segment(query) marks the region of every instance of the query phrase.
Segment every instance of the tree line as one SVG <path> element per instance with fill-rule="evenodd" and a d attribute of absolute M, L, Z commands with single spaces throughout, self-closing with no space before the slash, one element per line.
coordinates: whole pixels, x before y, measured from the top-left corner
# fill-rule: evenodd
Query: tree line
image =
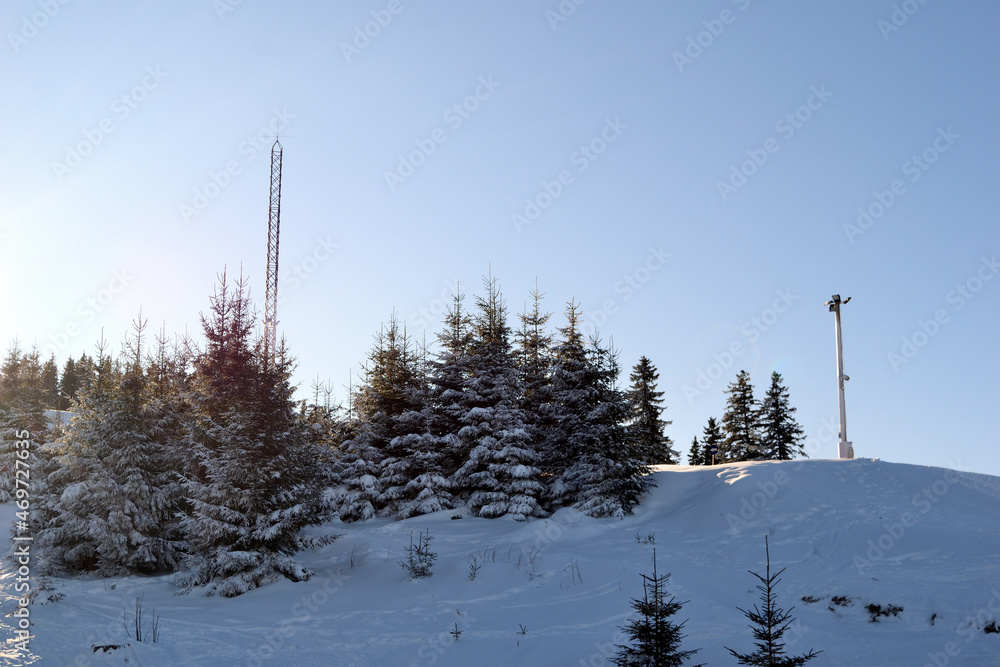
<path fill-rule="evenodd" d="M 629 515 L 648 488 L 650 465 L 677 463 L 655 365 L 643 355 L 622 388 L 618 352 L 595 336 L 584 341 L 579 304 L 567 303 L 563 325 L 550 332 L 537 288 L 514 329 L 496 278 L 487 277 L 469 309 L 460 290 L 454 294 L 433 352 L 412 340 L 395 316 L 381 326 L 346 405 L 333 405 L 316 384 L 313 402 L 293 400 L 293 361 L 283 340 L 273 357 L 264 350 L 245 279 L 230 282 L 223 273 L 201 321 L 203 342 L 161 332 L 151 337 L 141 312 L 116 356 L 101 340 L 94 355 L 67 360 L 61 375 L 53 358 L 45 361 L 14 343 L 0 367 L 0 502 L 12 497 L 15 444 L 26 429 L 31 435 L 31 529 L 47 571 L 87 571 L 105 575 L 175 572 L 182 587 L 200 587 L 209 594 L 236 595 L 278 577 L 308 578 L 292 557 L 297 550 L 335 538 L 302 538 L 301 529 L 336 516 L 347 522 L 379 516 L 407 517 L 444 510 L 527 521 L 570 505 L 594 517 Z M 721 426 L 715 425 L 723 461 L 792 457 L 799 436 L 778 375 L 761 405 L 754 404 L 748 378 L 741 372 Z M 66 408 L 73 412 L 68 426 L 46 419 L 45 410 Z M 702 456 L 713 441 L 707 436 L 693 451 Z"/>
<path fill-rule="evenodd" d="M 726 405 L 721 423 L 711 416 L 702 432 L 702 441 L 694 436 L 688 454 L 689 465 L 708 465 L 753 460 L 789 460 L 798 456 L 806 456 L 804 449 L 804 431 L 794 417 L 796 410 L 790 403 L 789 391 L 778 372 L 772 372 L 769 386 L 762 400 L 756 400 L 749 373 L 742 369 L 726 390 Z"/>

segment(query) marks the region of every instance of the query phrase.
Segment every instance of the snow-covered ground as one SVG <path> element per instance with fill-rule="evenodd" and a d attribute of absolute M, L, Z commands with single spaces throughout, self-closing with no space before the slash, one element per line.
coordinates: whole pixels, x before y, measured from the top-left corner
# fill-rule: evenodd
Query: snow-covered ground
<path fill-rule="evenodd" d="M 788 567 L 776 591 L 782 607 L 795 606 L 796 624 L 788 636 L 790 653 L 823 650 L 809 666 L 1000 665 L 1000 634 L 984 633 L 987 622 L 1000 618 L 1000 478 L 861 458 L 851 461 L 759 462 L 703 468 L 671 467 L 653 474 L 657 487 L 626 520 L 595 520 L 565 509 L 545 521 L 486 520 L 445 512 L 403 521 L 378 520 L 353 524 L 332 523 L 319 530 L 343 535 L 335 544 L 298 557 L 318 574 L 306 583 L 277 582 L 234 599 L 206 598 L 194 593 L 179 596 L 169 578 L 59 579 L 30 606 L 33 634 L 29 656 L 10 657 L 6 664 L 69 665 L 418 665 L 604 665 L 630 612 L 629 599 L 641 593 L 640 573 L 650 573 L 654 547 L 661 572 L 672 572 L 668 590 L 686 602 L 677 620 L 687 618 L 685 648 L 701 648 L 695 659 L 708 665 L 735 665 L 724 645 L 746 652 L 753 646 L 746 620 L 736 608 L 757 604 L 756 581 L 746 570 L 764 571 L 764 536 L 769 534 L 772 568 Z M 399 565 L 412 534 L 429 529 L 438 558 L 430 578 L 411 581 Z M 158 643 L 129 641 L 123 626 L 123 608 L 131 609 L 141 594 L 146 614 L 159 617 Z M 0 576 L 0 631 L 12 638 L 15 572 L 8 558 Z M 868 604 L 902 607 L 898 614 L 870 622 Z M 93 653 L 92 644 L 130 644 L 110 653 Z M 14 507 L 3 506 L 4 519 L 13 517 Z M 470 579 L 472 556 L 480 570 Z"/>

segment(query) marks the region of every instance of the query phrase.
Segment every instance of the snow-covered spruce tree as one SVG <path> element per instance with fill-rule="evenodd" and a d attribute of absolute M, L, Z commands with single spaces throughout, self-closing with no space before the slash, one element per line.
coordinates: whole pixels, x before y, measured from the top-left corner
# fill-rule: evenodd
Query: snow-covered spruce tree
<path fill-rule="evenodd" d="M 598 374 L 591 364 L 580 327 L 580 305 L 571 300 L 565 310 L 566 324 L 557 330 L 559 335 L 552 349 L 552 362 L 548 403 L 543 404 L 547 421 L 547 436 L 540 446 L 542 457 L 541 467 L 549 480 L 546 496 L 547 505 L 551 510 L 577 502 L 582 489 L 580 485 L 580 467 L 592 465 L 590 459 L 583 458 L 598 449 L 597 433 L 588 420 L 597 400 Z"/>
<path fill-rule="evenodd" d="M 546 515 L 539 502 L 544 490 L 537 465 L 539 458 L 525 424 L 523 413 L 520 407 L 521 391 L 510 338 L 506 307 L 495 278 L 488 276 L 484 278 L 485 295 L 476 299 L 477 311 L 472 320 L 472 334 L 469 346 L 468 361 L 470 375 L 463 382 L 463 406 L 468 408 L 459 420 L 461 427 L 457 434 L 461 449 L 468 452 L 468 457 L 452 477 L 454 488 L 466 498 L 469 506 L 478 516 L 490 518 L 508 515 L 517 520 Z"/>
<path fill-rule="evenodd" d="M 592 394 L 594 401 L 586 420 L 593 434 L 579 460 L 570 466 L 566 475 L 579 489 L 574 507 L 593 517 L 613 516 L 619 518 L 632 513 L 635 505 L 652 484 L 648 479 L 649 467 L 643 460 L 632 432 L 626 425 L 629 413 L 629 401 L 617 382 L 621 371 L 617 352 L 610 347 L 604 348 L 596 338 L 591 342 L 590 363 L 595 382 Z"/>
<path fill-rule="evenodd" d="M 644 462 L 650 465 L 661 464 L 676 464 L 679 460 L 678 454 L 672 447 L 672 441 L 663 430 L 673 422 L 660 419 L 664 410 L 663 401 L 663 392 L 657 390 L 657 382 L 659 375 L 656 368 L 647 357 L 642 356 L 634 367 L 630 376 L 631 385 L 627 393 L 630 409 L 629 426 L 635 439 L 639 453 Z"/>
<path fill-rule="evenodd" d="M 762 452 L 766 459 L 789 460 L 797 455 L 806 456 L 804 449 L 804 431 L 794 418 L 795 408 L 790 405 L 788 389 L 782 384 L 782 377 L 776 370 L 771 377 L 771 384 L 758 410 L 758 421 L 760 432 Z"/>
<path fill-rule="evenodd" d="M 711 451 L 713 444 L 717 449 L 717 453 L 714 458 L 714 462 L 718 463 L 724 461 L 722 454 L 723 452 L 725 437 L 720 426 L 714 417 L 709 417 L 708 421 L 703 430 L 702 447 L 702 465 L 713 465 L 713 456 Z"/>
<path fill-rule="evenodd" d="M 37 445 L 48 440 L 48 430 L 44 412 L 46 405 L 46 397 L 42 385 L 42 367 L 37 350 L 27 352 L 21 351 L 18 341 L 13 341 L 0 368 L 0 469 L 0 502 L 5 502 L 13 497 L 17 485 L 16 480 L 18 467 L 15 460 L 17 448 L 16 443 L 24 439 L 23 434 L 27 430 L 33 443 Z M 40 473 L 38 469 L 32 466 L 33 474 Z M 32 457 L 36 454 L 32 448 Z"/>
<path fill-rule="evenodd" d="M 284 341 L 271 360 L 259 340 L 255 345 L 251 338 L 255 320 L 244 278 L 230 288 L 224 272 L 211 302 L 210 314 L 201 318 L 207 347 L 194 358 L 192 411 L 186 443 L 192 455 L 185 486 L 188 505 L 183 526 L 192 556 L 186 564 L 188 570 L 176 580 L 183 587 L 203 587 L 206 595 L 235 596 L 282 576 L 297 582 L 312 575 L 291 558 L 296 551 L 318 543 L 301 537 L 301 529 L 323 520 L 321 494 L 328 481 L 321 448 L 310 438 L 306 423 L 296 414 L 289 382 L 292 366 Z"/>
<path fill-rule="evenodd" d="M 795 656 L 785 656 L 785 646 L 782 640 L 785 632 L 794 621 L 791 612 L 794 607 L 785 610 L 777 605 L 774 589 L 780 581 L 779 577 L 784 572 L 784 568 L 771 575 L 767 536 L 765 536 L 765 547 L 767 563 L 765 576 L 750 571 L 760 582 L 756 587 L 760 592 L 761 608 L 756 605 L 752 611 L 737 608 L 752 622 L 749 626 L 752 630 L 756 649 L 753 653 L 742 654 L 726 646 L 727 650 L 738 660 L 738 664 L 762 667 L 800 667 L 820 653 L 812 649 L 806 654 Z"/>
<path fill-rule="evenodd" d="M 550 374 L 552 365 L 552 336 L 545 327 L 552 314 L 541 312 L 541 300 L 544 295 L 536 286 L 532 293 L 532 306 L 530 312 L 526 307 L 518 317 L 522 326 L 514 333 L 516 349 L 516 366 L 521 387 L 521 398 L 520 405 L 523 411 L 526 427 L 543 461 L 547 458 L 545 450 L 553 424 L 552 411 L 549 405 L 552 399 L 552 390 Z"/>
<path fill-rule="evenodd" d="M 415 409 L 400 416 L 399 421 L 408 432 L 401 443 L 409 452 L 412 475 L 405 488 L 405 497 L 398 505 L 397 516 L 402 518 L 456 507 L 460 501 L 456 497 L 452 477 L 468 457 L 468 444 L 461 441 L 457 434 L 463 426 L 462 418 L 471 406 L 466 404 L 465 382 L 471 377 L 471 320 L 464 308 L 464 294 L 458 288 L 446 313 L 443 330 L 437 334 L 439 349 L 434 359 L 426 363 L 423 369 L 426 376 L 420 396 L 419 411 Z"/>
<path fill-rule="evenodd" d="M 176 438 L 180 431 L 180 415 L 170 414 L 165 403 L 150 401 L 149 387 L 141 359 L 145 323 L 140 314 L 131 343 L 134 356 L 124 356 L 116 362 L 102 353 L 97 360 L 98 378 L 89 388 L 80 392 L 72 406 L 74 415 L 67 433 L 51 448 L 60 467 L 49 474 L 46 489 L 38 498 L 39 529 L 35 541 L 49 568 L 94 572 L 105 577 L 133 572 L 150 573 L 174 570 L 181 558 L 182 546 L 179 527 L 175 517 L 180 497 Z"/>
<path fill-rule="evenodd" d="M 400 415 L 420 409 L 415 400 L 421 379 L 414 347 L 393 313 L 387 325 L 383 325 L 375 336 L 375 343 L 364 366 L 364 379 L 352 399 L 357 422 L 350 438 L 342 444 L 337 470 L 345 489 L 338 501 L 340 517 L 344 520 L 363 520 L 394 510 L 393 503 L 401 498 L 405 485 L 410 479 L 409 465 L 404 445 L 397 439 L 409 431 L 400 424 Z"/>
<path fill-rule="evenodd" d="M 730 383 L 727 388 L 727 404 L 722 420 L 722 427 L 726 438 L 720 446 L 721 462 L 756 460 L 761 457 L 760 432 L 757 419 L 758 415 L 757 404 L 753 395 L 753 389 L 748 372 L 742 369 L 738 374 L 735 382 Z"/>
<path fill-rule="evenodd" d="M 666 584 L 671 574 L 658 575 L 654 548 L 653 575 L 642 574 L 643 584 L 643 599 L 634 598 L 630 604 L 640 617 L 630 621 L 622 628 L 632 641 L 630 645 L 616 645 L 619 650 L 612 662 L 620 667 L 673 667 L 681 665 L 701 649 L 681 650 L 681 643 L 685 636 L 681 631 L 686 621 L 678 624 L 671 620 L 684 604 L 672 596 L 667 600 Z"/>

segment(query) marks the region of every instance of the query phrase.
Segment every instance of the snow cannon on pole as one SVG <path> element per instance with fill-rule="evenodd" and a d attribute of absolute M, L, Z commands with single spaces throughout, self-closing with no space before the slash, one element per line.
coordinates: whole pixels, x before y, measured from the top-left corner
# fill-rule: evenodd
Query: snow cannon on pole
<path fill-rule="evenodd" d="M 854 459 L 854 453 L 851 441 L 847 441 L 846 428 L 845 383 L 850 377 L 844 374 L 843 365 L 843 355 L 841 317 L 841 305 L 848 303 L 852 297 L 842 301 L 839 294 L 834 294 L 832 299 L 824 304 L 829 307 L 829 311 L 835 313 L 836 354 L 837 358 L 837 376 L 840 424 L 838 450 L 840 459 Z"/>

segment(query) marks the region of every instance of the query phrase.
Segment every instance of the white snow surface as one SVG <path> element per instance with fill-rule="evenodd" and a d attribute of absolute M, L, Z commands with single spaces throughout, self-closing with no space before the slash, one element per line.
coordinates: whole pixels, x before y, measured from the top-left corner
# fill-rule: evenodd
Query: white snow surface
<path fill-rule="evenodd" d="M 310 533 L 343 535 L 334 545 L 296 555 L 299 562 L 317 573 L 309 582 L 277 581 L 233 599 L 180 595 L 169 577 L 69 578 L 53 579 L 30 606 L 33 636 L 26 656 L 13 650 L 16 564 L 5 558 L 0 579 L 0 663 L 14 665 L 328 665 L 341 666 L 606 665 L 630 612 L 629 599 L 641 594 L 640 573 L 649 573 L 655 547 L 659 571 L 672 573 L 667 590 L 686 603 L 674 620 L 686 619 L 684 649 L 700 648 L 695 661 L 713 665 L 735 665 L 724 645 L 748 653 L 753 643 L 742 609 L 758 604 L 756 581 L 746 570 L 764 572 L 764 536 L 769 535 L 772 569 L 787 568 L 776 590 L 780 606 L 793 609 L 797 622 L 786 637 L 790 654 L 823 650 L 809 666 L 1000 665 L 1000 634 L 985 634 L 984 625 L 1000 616 L 1000 478 L 937 468 L 860 459 L 743 463 L 709 467 L 668 466 L 651 474 L 657 486 L 626 519 L 591 519 L 567 508 L 544 520 L 477 519 L 457 509 L 401 521 L 380 519 L 348 524 L 334 521 Z M 412 533 L 429 529 L 438 558 L 430 578 L 410 580 L 399 564 Z M 159 642 L 138 642 L 126 636 L 121 618 L 142 594 L 145 613 L 159 616 Z M 870 623 L 867 604 L 903 607 L 897 616 Z M 94 644 L 129 644 L 121 649 L 94 654 Z M 5 519 L 13 519 L 14 505 L 0 507 Z M 470 581 L 470 558 L 481 568 Z"/>

